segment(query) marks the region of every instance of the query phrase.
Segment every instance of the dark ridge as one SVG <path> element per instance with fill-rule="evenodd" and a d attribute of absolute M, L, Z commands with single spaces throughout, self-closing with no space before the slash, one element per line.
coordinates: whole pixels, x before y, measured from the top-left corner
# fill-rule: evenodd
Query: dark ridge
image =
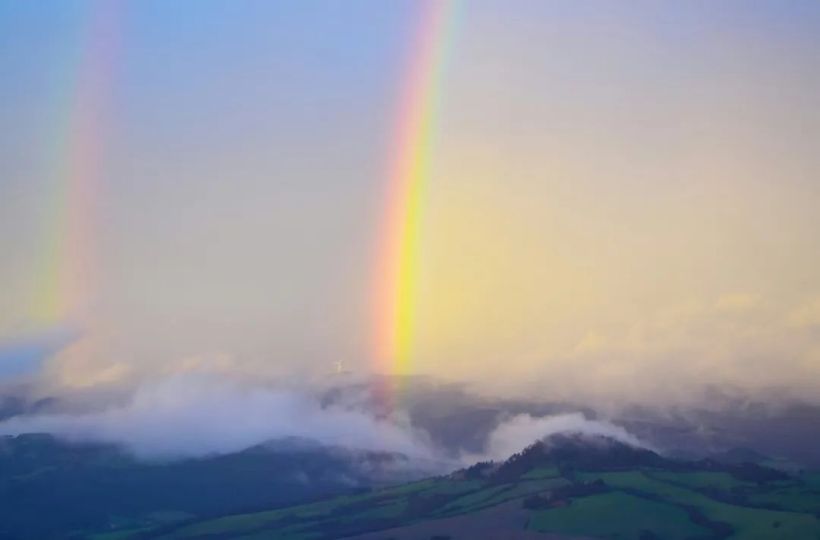
<path fill-rule="evenodd" d="M 657 468 L 676 471 L 704 471 L 725 472 L 740 480 L 763 484 L 791 478 L 786 472 L 749 462 L 731 463 L 720 462 L 714 459 L 688 460 L 665 457 L 649 449 L 633 446 L 605 436 L 577 434 L 557 434 L 533 444 L 503 462 L 480 462 L 452 474 L 451 478 L 483 480 L 499 483 L 515 482 L 531 470 L 544 467 L 555 467 L 563 474 L 571 474 L 575 471 L 607 471 L 630 470 L 638 468 Z"/>
<path fill-rule="evenodd" d="M 678 468 L 712 471 L 717 472 L 725 472 L 742 481 L 753 482 L 760 484 L 790 479 L 792 477 L 783 471 L 778 470 L 755 463 L 746 462 L 742 463 L 725 463 L 719 462 L 713 459 L 706 459 L 693 462 L 683 462 L 678 464 Z"/>
<path fill-rule="evenodd" d="M 614 470 L 638 467 L 649 467 L 670 466 L 671 461 L 650 450 L 629 445 L 608 437 L 577 434 L 556 434 L 544 440 L 538 441 L 516 454 L 500 465 L 493 477 L 501 481 L 507 481 L 516 478 L 530 470 L 542 466 L 556 466 L 562 469 L 605 470 Z"/>
<path fill-rule="evenodd" d="M 733 448 L 725 451 L 712 454 L 710 458 L 717 462 L 729 464 L 736 464 L 751 463 L 760 464 L 770 460 L 768 456 L 749 448 Z"/>
<path fill-rule="evenodd" d="M 168 461 L 140 461 L 114 445 L 91 443 L 68 443 L 47 434 L 26 434 L 15 436 L 0 436 L 0 500 L 3 518 L 0 522 L 0 538 L 65 538 L 64 531 L 102 530 L 113 522 L 121 528 L 144 525 L 146 517 L 160 509 L 172 509 L 181 516 L 202 519 L 236 513 L 254 512 L 358 492 L 378 486 L 414 480 L 427 475 L 408 467 L 406 456 L 386 452 L 354 451 L 319 445 L 296 439 L 275 441 L 234 453 Z"/>

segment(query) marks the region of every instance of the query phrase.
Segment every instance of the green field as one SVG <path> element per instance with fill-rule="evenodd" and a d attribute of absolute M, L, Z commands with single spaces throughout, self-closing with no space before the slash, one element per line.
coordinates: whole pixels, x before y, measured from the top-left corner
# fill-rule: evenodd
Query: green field
<path fill-rule="evenodd" d="M 516 530 L 619 540 L 670 539 L 719 539 L 752 540 L 775 539 L 820 540 L 820 477 L 813 473 L 789 476 L 762 467 L 741 469 L 728 465 L 673 462 L 645 452 L 628 458 L 634 461 L 646 460 L 646 465 L 609 465 L 606 455 L 587 454 L 582 454 L 575 461 L 553 460 L 542 452 L 518 455 L 505 464 L 479 473 L 466 472 L 290 507 L 173 524 L 151 530 L 132 528 L 97 538 L 103 540 L 130 538 L 196 539 L 327 540 L 371 532 L 425 527 L 434 531 L 437 523 L 470 531 L 464 538 L 480 539 L 483 530 L 501 523 Z"/>
<path fill-rule="evenodd" d="M 684 473 L 678 472 L 659 471 L 651 473 L 653 477 L 671 483 L 691 488 L 700 489 L 714 489 L 729 492 L 736 488 L 741 488 L 745 486 L 749 486 L 749 483 L 739 480 L 728 473 L 724 472 L 688 472 Z"/>
<path fill-rule="evenodd" d="M 530 521 L 529 528 L 536 531 L 591 536 L 621 540 L 633 539 L 638 540 L 643 532 L 650 531 L 660 538 L 671 540 L 682 540 L 692 538 L 705 538 L 709 536 L 710 531 L 692 522 L 683 508 L 670 504 L 650 500 L 621 492 L 616 491 L 573 500 L 568 506 L 536 512 Z"/>
<path fill-rule="evenodd" d="M 657 472 L 630 471 L 617 473 L 585 474 L 586 479 L 601 479 L 609 486 L 643 494 L 647 496 L 656 497 L 677 505 L 694 508 L 711 521 L 729 525 L 734 531 L 730 538 L 747 540 L 771 538 L 820 538 L 820 523 L 816 516 L 799 511 L 804 504 L 803 500 L 797 500 L 797 506 L 787 507 L 789 511 L 777 511 L 725 503 L 711 498 L 695 490 L 684 488 L 656 478 Z M 680 473 L 672 477 L 676 483 L 687 483 L 691 485 L 702 485 L 703 475 L 700 474 L 690 481 L 681 481 Z M 763 488 L 755 487 L 755 494 L 767 493 Z M 796 504 L 795 498 L 790 501 L 784 499 L 780 502 Z M 772 493 L 776 493 L 778 488 L 774 487 Z M 807 491 L 807 496 L 813 493 Z"/>
<path fill-rule="evenodd" d="M 559 470 L 555 467 L 540 467 L 531 470 L 521 476 L 522 479 L 527 480 L 534 480 L 548 478 L 556 478 L 561 476 Z"/>

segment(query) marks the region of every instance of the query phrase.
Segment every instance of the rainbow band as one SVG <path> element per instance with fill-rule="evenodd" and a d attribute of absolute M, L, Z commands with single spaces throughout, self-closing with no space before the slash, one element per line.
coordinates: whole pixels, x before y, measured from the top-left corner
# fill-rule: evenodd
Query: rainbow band
<path fill-rule="evenodd" d="M 392 374 L 406 374 L 412 371 L 411 362 L 420 266 L 421 233 L 423 217 L 423 204 L 430 174 L 442 93 L 443 80 L 452 29 L 458 4 L 458 0 L 428 0 L 421 9 L 420 20 L 411 50 L 412 56 L 407 77 L 403 85 L 398 115 L 397 131 L 394 139 L 396 152 L 391 163 L 383 234 L 378 252 L 374 355 L 380 371 Z"/>
<path fill-rule="evenodd" d="M 122 3 L 118 1 L 89 2 L 83 17 L 83 27 L 80 31 L 81 42 L 70 75 L 74 77 L 64 98 L 66 102 L 62 110 L 64 116 L 56 142 L 55 168 L 51 175 L 50 198 L 43 259 L 40 264 L 34 319 L 48 325 L 87 326 L 91 315 L 92 291 L 96 281 L 93 273 L 97 266 L 95 258 L 97 203 L 100 189 L 107 111 L 119 37 Z"/>

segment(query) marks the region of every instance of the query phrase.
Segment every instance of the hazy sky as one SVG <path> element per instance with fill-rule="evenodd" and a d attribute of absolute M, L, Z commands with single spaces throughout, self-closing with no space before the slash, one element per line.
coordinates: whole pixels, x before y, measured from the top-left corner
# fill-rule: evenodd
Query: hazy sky
<path fill-rule="evenodd" d="M 688 392 L 698 384 L 728 384 L 753 388 L 784 386 L 803 393 L 817 388 L 820 367 L 820 3 L 809 1 L 597 2 L 523 0 L 472 0 L 463 3 L 442 90 L 439 142 L 426 201 L 415 371 L 450 378 L 481 381 L 500 391 L 518 385 L 600 394 Z M 123 2 L 105 97 L 111 102 L 100 122 L 100 186 L 92 241 L 97 258 L 93 292 L 98 325 L 85 331 L 101 341 L 93 356 L 76 365 L 53 358 L 51 368 L 65 383 L 80 384 L 204 364 L 241 373 L 324 372 L 340 357 L 355 372 L 369 372 L 374 254 L 408 42 L 419 1 L 242 1 Z M 66 116 L 92 2 L 4 1 L 0 7 L 0 338 L 11 344 L 49 329 L 32 314 L 46 240 L 53 226 L 54 177 L 59 175 L 58 140 L 72 135 Z"/>

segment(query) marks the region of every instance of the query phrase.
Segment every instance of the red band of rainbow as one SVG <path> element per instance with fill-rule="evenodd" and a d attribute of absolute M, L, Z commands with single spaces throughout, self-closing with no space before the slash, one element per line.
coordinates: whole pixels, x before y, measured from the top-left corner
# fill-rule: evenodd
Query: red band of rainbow
<path fill-rule="evenodd" d="M 423 204 L 430 175 L 442 92 L 442 85 L 458 0 L 428 0 L 421 4 L 419 22 L 411 46 L 411 56 L 399 103 L 394 146 L 396 153 L 391 159 L 385 213 L 376 266 L 376 278 L 373 355 L 379 371 L 389 374 L 407 374 L 412 372 L 413 336 L 416 323 Z"/>

